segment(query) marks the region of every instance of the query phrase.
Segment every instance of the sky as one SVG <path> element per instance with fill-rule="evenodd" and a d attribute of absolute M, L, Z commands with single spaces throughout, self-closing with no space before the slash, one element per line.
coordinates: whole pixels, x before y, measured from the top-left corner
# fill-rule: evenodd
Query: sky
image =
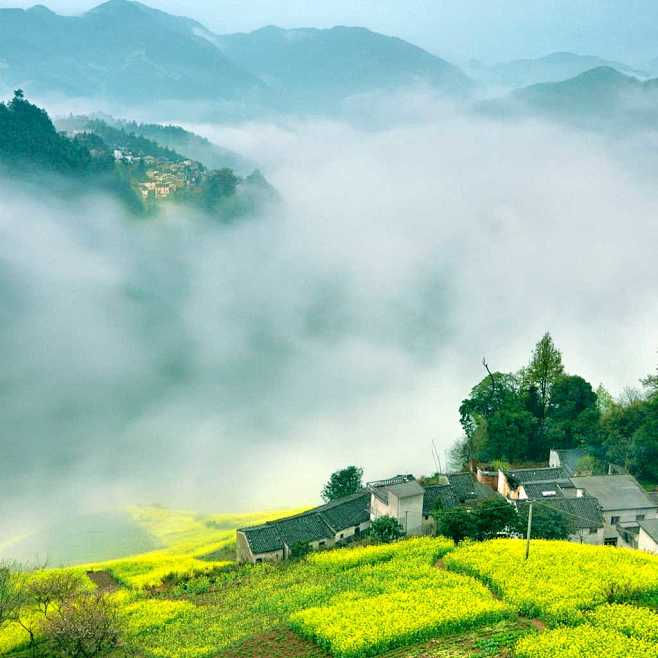
<path fill-rule="evenodd" d="M 435 53 L 459 63 L 475 58 L 489 62 L 541 56 L 550 52 L 566 50 L 620 60 L 632 64 L 641 64 L 658 56 L 658 4 L 653 0 L 498 0 L 333 0 L 329 2 L 301 0 L 152 0 L 146 3 L 169 12 L 194 17 L 216 32 L 248 31 L 270 24 L 291 27 L 309 26 L 328 27 L 338 24 L 360 25 L 409 40 Z M 79 13 L 98 4 L 95 0 L 51 0 L 43 3 L 61 13 Z M 35 3 L 30 0 L 0 0 L 0 7 L 28 7 Z"/>

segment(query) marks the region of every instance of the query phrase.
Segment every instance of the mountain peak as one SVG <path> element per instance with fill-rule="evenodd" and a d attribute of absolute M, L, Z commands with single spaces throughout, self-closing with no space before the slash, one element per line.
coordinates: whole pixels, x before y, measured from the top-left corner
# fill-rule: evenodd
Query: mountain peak
<path fill-rule="evenodd" d="M 37 4 L 28 9 L 27 11 L 33 14 L 37 14 L 47 16 L 55 16 L 56 14 L 47 7 L 41 4 Z"/>
<path fill-rule="evenodd" d="M 88 14 L 103 14 L 108 15 L 115 14 L 122 14 L 128 12 L 134 12 L 138 11 L 142 12 L 147 11 L 152 11 L 150 8 L 134 0 L 107 0 L 106 2 L 95 7 L 88 12 Z"/>
<path fill-rule="evenodd" d="M 632 81 L 634 79 L 622 73 L 610 66 L 599 66 L 586 71 L 575 78 L 576 79 L 585 80 L 593 82 L 603 82 L 607 83 Z"/>

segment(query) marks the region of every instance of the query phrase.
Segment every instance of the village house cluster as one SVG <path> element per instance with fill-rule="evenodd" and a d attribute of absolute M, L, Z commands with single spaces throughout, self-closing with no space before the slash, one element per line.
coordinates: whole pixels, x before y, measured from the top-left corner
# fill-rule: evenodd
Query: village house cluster
<path fill-rule="evenodd" d="M 585 455 L 585 451 L 577 450 L 551 450 L 547 467 L 507 470 L 473 466 L 473 471 L 439 476 L 437 484 L 422 486 L 413 475 L 399 475 L 386 480 L 370 482 L 360 492 L 293 516 L 261 525 L 237 530 L 237 561 L 256 563 L 289 559 L 295 545 L 306 544 L 312 551 L 353 542 L 369 527 L 372 521 L 382 516 L 397 518 L 406 536 L 436 533 L 436 524 L 433 513 L 436 508 L 448 509 L 498 496 L 519 507 L 532 503 L 549 507 L 569 517 L 573 531 L 568 539 L 581 543 L 628 547 L 658 553 L 658 494 L 648 494 L 631 475 L 624 473 L 612 473 L 608 475 L 577 475 L 577 465 Z"/>
<path fill-rule="evenodd" d="M 151 198 L 158 200 L 165 200 L 178 191 L 185 188 L 192 188 L 198 186 L 202 182 L 204 174 L 204 167 L 200 163 L 187 159 L 180 162 L 170 162 L 158 159 L 152 156 L 140 156 L 126 150 L 114 149 L 114 160 L 135 165 L 142 165 L 145 169 L 145 180 L 138 184 L 138 189 L 144 200 Z"/>

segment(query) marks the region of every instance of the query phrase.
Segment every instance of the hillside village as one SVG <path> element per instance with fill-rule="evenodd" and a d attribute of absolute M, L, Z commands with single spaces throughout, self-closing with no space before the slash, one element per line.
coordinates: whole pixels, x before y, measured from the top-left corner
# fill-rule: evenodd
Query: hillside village
<path fill-rule="evenodd" d="M 358 492 L 290 517 L 236 531 L 236 558 L 238 562 L 256 563 L 287 560 L 301 543 L 313 551 L 347 545 L 360 539 L 376 519 L 388 516 L 398 520 L 404 536 L 436 535 L 436 511 L 473 506 L 487 499 L 498 498 L 519 509 L 531 504 L 548 508 L 566 517 L 570 526 L 569 541 L 585 544 L 632 548 L 658 554 L 658 491 L 649 494 L 629 473 L 611 472 L 606 475 L 586 475 L 578 468 L 586 454 L 583 449 L 551 450 L 546 466 L 504 470 L 474 463 L 471 471 L 434 476 L 431 484 L 423 484 L 411 474 L 399 475 L 384 480 L 369 482 Z"/>

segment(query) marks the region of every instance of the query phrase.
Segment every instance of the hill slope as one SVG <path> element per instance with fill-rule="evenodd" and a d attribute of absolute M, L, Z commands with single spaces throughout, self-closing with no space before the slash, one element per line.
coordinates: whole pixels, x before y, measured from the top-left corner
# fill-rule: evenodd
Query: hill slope
<path fill-rule="evenodd" d="M 279 92 L 278 100 L 309 107 L 314 103 L 334 103 L 349 96 L 421 82 L 451 94 L 464 92 L 471 86 L 468 78 L 458 69 L 447 62 L 403 40 L 378 34 L 363 28 L 341 26 L 330 29 L 284 29 L 271 26 L 250 33 L 219 36 L 216 43 L 227 56 L 240 66 L 254 73 L 275 93 Z"/>
<path fill-rule="evenodd" d="M 60 16 L 40 6 L 28 10 L 8 9 L 0 10 L 0 56 L 4 85 L 19 86 L 33 93 L 60 93 L 70 96 L 93 97 L 99 96 L 133 102 L 161 99 L 230 99 L 257 89 L 261 85 L 254 77 L 231 62 L 203 36 L 204 27 L 188 19 L 175 17 L 129 0 L 112 0 L 78 17 Z"/>
<path fill-rule="evenodd" d="M 383 88 L 414 84 L 421 81 L 447 93 L 464 93 L 470 82 L 456 67 L 407 42 L 358 28 L 338 27 L 328 30 L 265 28 L 249 34 L 216 35 L 192 19 L 170 15 L 130 0 L 111 0 L 80 16 L 59 16 L 41 5 L 28 10 L 12 9 L 0 10 L 0 88 L 22 87 L 32 94 L 62 94 L 68 96 L 100 98 L 135 104 L 158 101 L 227 101 L 229 107 L 250 108 L 252 113 L 265 107 L 294 110 L 301 106 L 324 111 L 323 103 L 335 103 L 351 95 Z"/>
<path fill-rule="evenodd" d="M 568 52 L 555 52 L 543 57 L 532 59 L 524 59 L 503 63 L 490 67 L 478 67 L 473 70 L 474 75 L 487 82 L 512 87 L 523 87 L 541 83 L 558 82 L 575 77 L 592 69 L 603 67 L 608 67 L 626 75 L 642 75 L 642 72 L 637 71 L 622 63 L 609 61 L 596 56 L 581 55 Z"/>
<path fill-rule="evenodd" d="M 515 91 L 505 98 L 483 103 L 480 108 L 486 113 L 507 117 L 534 115 L 591 129 L 624 131 L 654 128 L 658 125 L 658 80 L 641 81 L 633 77 L 624 75 L 609 67 L 598 67 L 563 82 L 537 84 Z"/>

